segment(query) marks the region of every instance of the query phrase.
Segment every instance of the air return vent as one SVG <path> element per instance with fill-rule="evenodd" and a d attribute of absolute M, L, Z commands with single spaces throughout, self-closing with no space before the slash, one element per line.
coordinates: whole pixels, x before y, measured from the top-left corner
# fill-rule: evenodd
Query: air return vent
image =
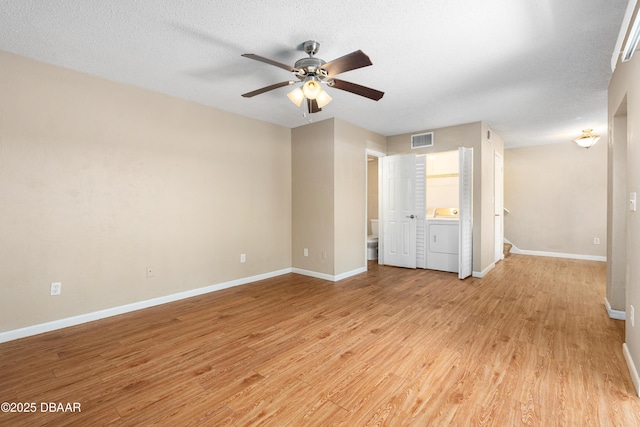
<path fill-rule="evenodd" d="M 430 147 L 434 145 L 433 131 L 421 134 L 411 135 L 411 148 L 414 149 L 419 148 Z"/>

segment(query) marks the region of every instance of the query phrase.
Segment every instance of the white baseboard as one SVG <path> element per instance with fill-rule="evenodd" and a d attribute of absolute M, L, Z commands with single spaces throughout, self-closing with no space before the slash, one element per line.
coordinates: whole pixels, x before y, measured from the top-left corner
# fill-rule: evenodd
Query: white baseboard
<path fill-rule="evenodd" d="M 573 259 L 588 260 L 599 261 L 606 262 L 606 257 L 604 256 L 585 255 L 577 254 L 564 253 L 543 251 L 537 251 L 520 249 L 507 239 L 505 238 L 503 239 L 504 243 L 512 244 L 510 251 L 510 253 L 516 254 L 520 254 L 536 256 L 541 256 L 563 258 Z"/>
<path fill-rule="evenodd" d="M 293 268 L 292 271 L 293 273 L 302 275 L 321 279 L 329 281 L 335 281 L 333 275 L 326 274 L 308 270 L 296 268 Z"/>
<path fill-rule="evenodd" d="M 479 272 L 474 271 L 472 272 L 472 276 L 476 278 L 482 278 L 491 270 L 495 267 L 495 262 L 493 262 L 486 268 L 483 271 Z"/>
<path fill-rule="evenodd" d="M 292 271 L 294 273 L 325 280 L 335 282 L 342 280 L 355 275 L 360 274 L 367 271 L 366 267 L 361 268 L 337 275 L 331 275 L 303 269 L 293 268 Z"/>
<path fill-rule="evenodd" d="M 562 253 L 556 252 L 538 251 L 524 250 L 520 250 L 519 252 L 520 254 L 536 256 L 550 257 L 563 258 L 584 260 L 599 261 L 606 262 L 606 256 L 583 255 L 579 254 Z"/>
<path fill-rule="evenodd" d="M 637 395 L 640 397 L 640 377 L 633 361 L 630 354 L 627 344 L 623 342 L 623 352 L 629 371 Z"/>
<path fill-rule="evenodd" d="M 362 268 L 343 273 L 335 276 L 335 281 L 339 281 L 359 274 L 363 273 L 367 271 L 367 270 L 366 266 Z"/>
<path fill-rule="evenodd" d="M 253 282 L 278 276 L 292 272 L 291 268 L 285 269 L 217 284 L 169 295 L 129 304 L 71 317 L 0 333 L 0 343 L 6 342 L 18 339 L 85 323 L 134 311 L 168 303 L 216 291 Z"/>
<path fill-rule="evenodd" d="M 610 303 L 609 303 L 607 298 L 605 296 L 605 306 L 607 311 L 610 318 L 620 320 L 626 320 L 626 313 L 625 311 L 617 310 L 612 309 Z"/>

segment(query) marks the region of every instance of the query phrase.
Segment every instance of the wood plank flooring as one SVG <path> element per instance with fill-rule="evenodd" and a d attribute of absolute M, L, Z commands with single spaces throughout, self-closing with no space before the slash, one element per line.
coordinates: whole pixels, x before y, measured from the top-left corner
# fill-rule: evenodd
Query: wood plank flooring
<path fill-rule="evenodd" d="M 0 345 L 0 402 L 37 403 L 36 413 L 0 413 L 0 425 L 23 426 L 60 425 L 301 426 L 520 426 L 640 426 L 640 400 L 635 394 L 621 350 L 625 323 L 609 319 L 604 307 L 605 263 L 598 262 L 510 255 L 484 278 L 459 281 L 455 274 L 369 265 L 369 272 L 335 283 L 292 274 Z M 41 402 L 81 403 L 81 412 L 41 412 Z"/>

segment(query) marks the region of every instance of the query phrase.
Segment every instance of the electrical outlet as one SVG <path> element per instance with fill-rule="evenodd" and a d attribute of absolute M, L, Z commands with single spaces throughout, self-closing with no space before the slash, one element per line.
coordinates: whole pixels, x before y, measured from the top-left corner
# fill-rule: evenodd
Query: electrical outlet
<path fill-rule="evenodd" d="M 50 295 L 60 295 L 61 293 L 61 282 L 53 282 L 52 284 L 51 282 Z"/>
<path fill-rule="evenodd" d="M 600 243 L 600 239 L 598 237 L 594 237 L 593 240 L 593 244 L 595 245 L 599 245 Z"/>
<path fill-rule="evenodd" d="M 146 274 L 147 278 L 151 278 L 154 277 L 154 270 L 152 266 L 148 266 L 147 268 L 146 266 Z"/>
<path fill-rule="evenodd" d="M 309 252 L 308 248 L 304 248 L 303 253 L 305 257 L 308 257 L 309 253 Z"/>
<path fill-rule="evenodd" d="M 246 254 L 241 254 L 240 257 L 240 261 L 241 263 L 245 263 L 246 261 Z"/>
<path fill-rule="evenodd" d="M 635 325 L 635 313 L 634 306 L 632 305 L 630 305 L 630 318 L 631 326 L 634 327 Z"/>

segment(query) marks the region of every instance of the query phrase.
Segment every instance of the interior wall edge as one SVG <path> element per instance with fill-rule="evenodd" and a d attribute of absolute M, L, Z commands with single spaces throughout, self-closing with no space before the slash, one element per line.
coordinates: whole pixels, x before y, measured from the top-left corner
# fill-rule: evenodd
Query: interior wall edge
<path fill-rule="evenodd" d="M 624 356 L 634 387 L 636 393 L 640 398 L 640 376 L 631 356 L 627 343 L 623 343 L 623 352 Z"/>
<path fill-rule="evenodd" d="M 472 277 L 477 278 L 482 278 L 492 270 L 495 266 L 495 262 L 493 262 L 483 270 L 481 271 L 473 271 L 472 273 Z"/>
<path fill-rule="evenodd" d="M 626 312 L 621 310 L 612 309 L 611 305 L 606 297 L 605 298 L 605 307 L 607 311 L 610 318 L 618 320 L 626 320 Z"/>

